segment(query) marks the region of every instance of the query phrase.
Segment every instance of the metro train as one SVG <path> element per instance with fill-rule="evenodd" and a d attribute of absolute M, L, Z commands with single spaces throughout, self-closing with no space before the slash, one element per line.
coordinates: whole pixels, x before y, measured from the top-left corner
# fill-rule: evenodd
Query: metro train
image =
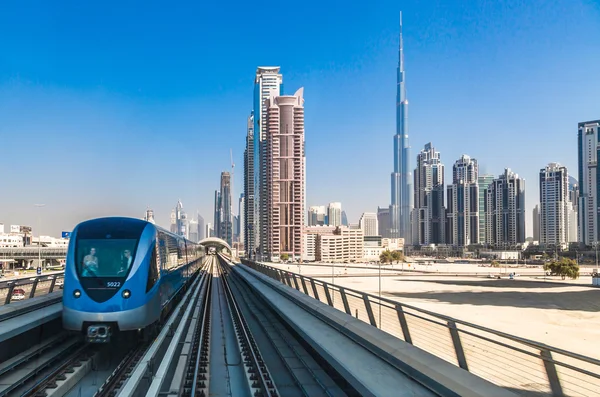
<path fill-rule="evenodd" d="M 146 338 L 154 333 L 167 313 L 177 293 L 201 266 L 205 251 L 204 247 L 143 220 L 120 217 L 110 217 L 90 220 L 80 223 L 73 231 L 68 249 L 65 270 L 63 300 L 63 328 L 84 333 L 88 342 L 96 343 L 108 343 L 113 335 L 126 331 L 138 331 Z"/>

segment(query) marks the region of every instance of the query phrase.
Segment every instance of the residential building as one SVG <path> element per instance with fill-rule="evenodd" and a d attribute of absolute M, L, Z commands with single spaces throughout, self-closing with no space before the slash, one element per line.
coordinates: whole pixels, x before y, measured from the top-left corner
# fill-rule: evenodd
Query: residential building
<path fill-rule="evenodd" d="M 363 232 L 364 236 L 378 236 L 378 221 L 376 213 L 365 212 L 361 216 L 359 221 L 359 225 Z"/>
<path fill-rule="evenodd" d="M 378 227 L 378 234 L 384 238 L 388 238 L 391 236 L 390 227 L 390 208 L 388 207 L 386 208 L 378 207 L 377 213 Z"/>
<path fill-rule="evenodd" d="M 598 136 L 600 132 L 600 119 L 595 121 L 581 122 L 578 125 L 578 173 L 579 191 L 578 214 L 578 230 L 579 242 L 589 246 L 596 244 L 600 239 L 600 228 L 598 224 L 598 215 L 600 208 L 598 193 L 599 180 L 600 176 L 597 171 L 598 150 L 600 150 Z"/>
<path fill-rule="evenodd" d="M 540 216 L 539 205 L 536 205 L 533 210 L 532 212 L 533 232 L 533 240 L 537 242 L 541 241 L 540 240 Z"/>
<path fill-rule="evenodd" d="M 550 163 L 544 168 L 540 170 L 539 178 L 540 188 L 540 224 L 539 222 L 540 243 L 547 246 L 560 246 L 566 248 L 569 238 L 569 210 L 571 206 L 569 201 L 568 184 L 568 173 L 567 168 L 557 163 Z"/>
<path fill-rule="evenodd" d="M 255 231 L 254 238 L 258 254 L 263 258 L 266 251 L 266 245 L 267 235 L 271 227 L 267 220 L 267 160 L 266 153 L 267 131 L 267 112 L 270 105 L 270 98 L 282 95 L 282 74 L 280 74 L 280 67 L 258 67 L 256 71 L 254 83 L 253 137 L 254 139 L 253 147 L 254 151 L 254 194 L 255 212 L 254 216 L 255 224 Z"/>
<path fill-rule="evenodd" d="M 470 245 L 479 243 L 479 201 L 478 168 L 477 160 L 464 155 L 453 164 L 453 179 L 452 184 L 447 187 L 447 223 L 446 244 L 459 247 L 465 247 Z"/>
<path fill-rule="evenodd" d="M 293 95 L 285 96 L 271 96 L 268 100 L 266 116 L 266 142 L 265 147 L 266 169 L 266 220 L 268 227 L 265 240 L 261 238 L 261 243 L 265 243 L 267 258 L 272 261 L 278 261 L 281 254 L 288 254 L 291 259 L 300 261 L 303 247 L 302 234 L 305 222 L 305 169 L 304 130 L 304 108 L 303 87 Z"/>
<path fill-rule="evenodd" d="M 245 227 L 246 223 L 245 216 L 246 218 L 245 208 L 246 210 L 245 199 L 245 193 L 240 194 L 238 209 L 239 207 L 238 224 L 238 228 L 239 232 L 238 236 L 238 240 L 245 250 L 245 241 L 246 229 Z"/>
<path fill-rule="evenodd" d="M 479 198 L 478 202 L 479 208 L 479 243 L 484 245 L 487 244 L 486 237 L 486 227 L 485 204 L 486 200 L 485 193 L 488 187 L 493 181 L 495 179 L 494 175 L 485 174 L 487 175 L 479 175 L 478 178 Z"/>
<path fill-rule="evenodd" d="M 326 223 L 330 226 L 342 226 L 342 206 L 340 202 L 333 202 L 328 205 L 327 209 L 328 223 Z"/>
<path fill-rule="evenodd" d="M 315 226 L 308 226 L 304 228 L 303 237 L 303 244 L 302 261 L 316 261 L 316 251 L 317 235 L 333 235 L 336 228 L 331 226 L 323 225 L 319 225 Z"/>
<path fill-rule="evenodd" d="M 444 194 L 444 166 L 441 161 L 440 153 L 435 150 L 431 143 L 427 143 L 417 158 L 417 167 L 414 174 L 415 195 L 414 199 L 416 214 L 416 223 L 412 226 L 416 228 L 416 233 L 417 240 L 412 244 L 424 245 L 445 243 L 445 219 Z"/>
<path fill-rule="evenodd" d="M 254 193 L 255 184 L 254 153 L 255 155 L 254 144 L 254 113 L 252 112 L 247 120 L 247 126 L 246 147 L 244 153 L 244 213 L 245 215 L 243 220 L 244 228 L 244 250 L 247 257 L 254 258 L 255 248 L 256 250 L 255 233 L 257 229 L 257 218 L 255 215 L 257 210 Z"/>
<path fill-rule="evenodd" d="M 336 226 L 332 234 L 317 234 L 315 252 L 316 260 L 320 262 L 359 262 L 363 260 L 364 243 L 362 230 L 358 228 L 352 228 L 344 226 Z"/>
<path fill-rule="evenodd" d="M 390 218 L 390 233 L 392 237 L 401 237 L 409 241 L 412 237 L 411 223 L 413 204 L 413 191 L 410 162 L 408 126 L 408 101 L 406 93 L 403 50 L 402 29 L 402 15 L 400 14 L 399 48 L 397 74 L 396 105 L 396 133 L 394 137 L 394 170 L 391 175 L 391 203 L 389 208 Z"/>
<path fill-rule="evenodd" d="M 525 242 L 525 180 L 520 177 L 509 169 L 505 169 L 504 173 L 497 178 L 490 184 L 486 190 L 485 212 L 486 216 L 486 243 L 496 248 L 508 248 Z"/>

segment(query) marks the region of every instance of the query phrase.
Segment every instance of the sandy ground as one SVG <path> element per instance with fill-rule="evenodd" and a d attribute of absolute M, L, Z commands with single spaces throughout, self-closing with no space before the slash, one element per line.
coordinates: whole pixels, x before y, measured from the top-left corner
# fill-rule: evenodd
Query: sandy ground
<path fill-rule="evenodd" d="M 515 272 L 521 275 L 514 280 L 463 276 L 423 275 L 404 275 L 390 271 L 386 277 L 382 277 L 382 293 L 385 297 L 462 320 L 595 358 L 600 360 L 600 288 L 591 287 L 591 277 L 585 276 L 575 281 L 578 285 L 573 285 L 574 281 L 527 276 L 532 273 L 540 273 L 540 268 L 509 268 L 508 272 Z M 377 294 L 379 286 L 378 267 L 371 264 L 373 269 L 358 269 L 335 265 L 335 284 L 358 290 Z M 445 265 L 416 266 L 441 272 L 463 273 L 490 273 L 506 276 L 503 268 L 479 267 L 475 265 Z M 323 266 L 301 265 L 300 273 L 332 282 L 331 265 Z M 299 269 L 297 265 L 273 265 L 296 273 Z"/>

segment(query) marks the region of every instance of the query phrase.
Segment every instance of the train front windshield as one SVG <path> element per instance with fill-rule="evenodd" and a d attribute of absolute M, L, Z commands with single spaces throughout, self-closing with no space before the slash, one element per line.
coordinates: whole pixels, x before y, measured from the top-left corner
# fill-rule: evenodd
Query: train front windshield
<path fill-rule="evenodd" d="M 126 276 L 134 261 L 140 236 L 145 226 L 144 222 L 128 222 L 118 219 L 91 221 L 81 224 L 77 230 L 75 250 L 76 271 L 81 278 L 118 278 Z"/>
<path fill-rule="evenodd" d="M 134 239 L 78 239 L 76 249 L 77 255 L 78 272 L 81 277 L 122 277 L 127 273 L 133 262 L 135 249 L 138 241 Z"/>

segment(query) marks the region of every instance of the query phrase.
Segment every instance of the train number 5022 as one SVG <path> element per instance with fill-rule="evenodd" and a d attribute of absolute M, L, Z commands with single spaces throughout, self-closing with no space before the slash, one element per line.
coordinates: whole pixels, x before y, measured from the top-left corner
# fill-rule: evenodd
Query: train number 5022
<path fill-rule="evenodd" d="M 119 288 L 121 286 L 121 282 L 107 282 L 107 287 L 112 288 Z"/>

